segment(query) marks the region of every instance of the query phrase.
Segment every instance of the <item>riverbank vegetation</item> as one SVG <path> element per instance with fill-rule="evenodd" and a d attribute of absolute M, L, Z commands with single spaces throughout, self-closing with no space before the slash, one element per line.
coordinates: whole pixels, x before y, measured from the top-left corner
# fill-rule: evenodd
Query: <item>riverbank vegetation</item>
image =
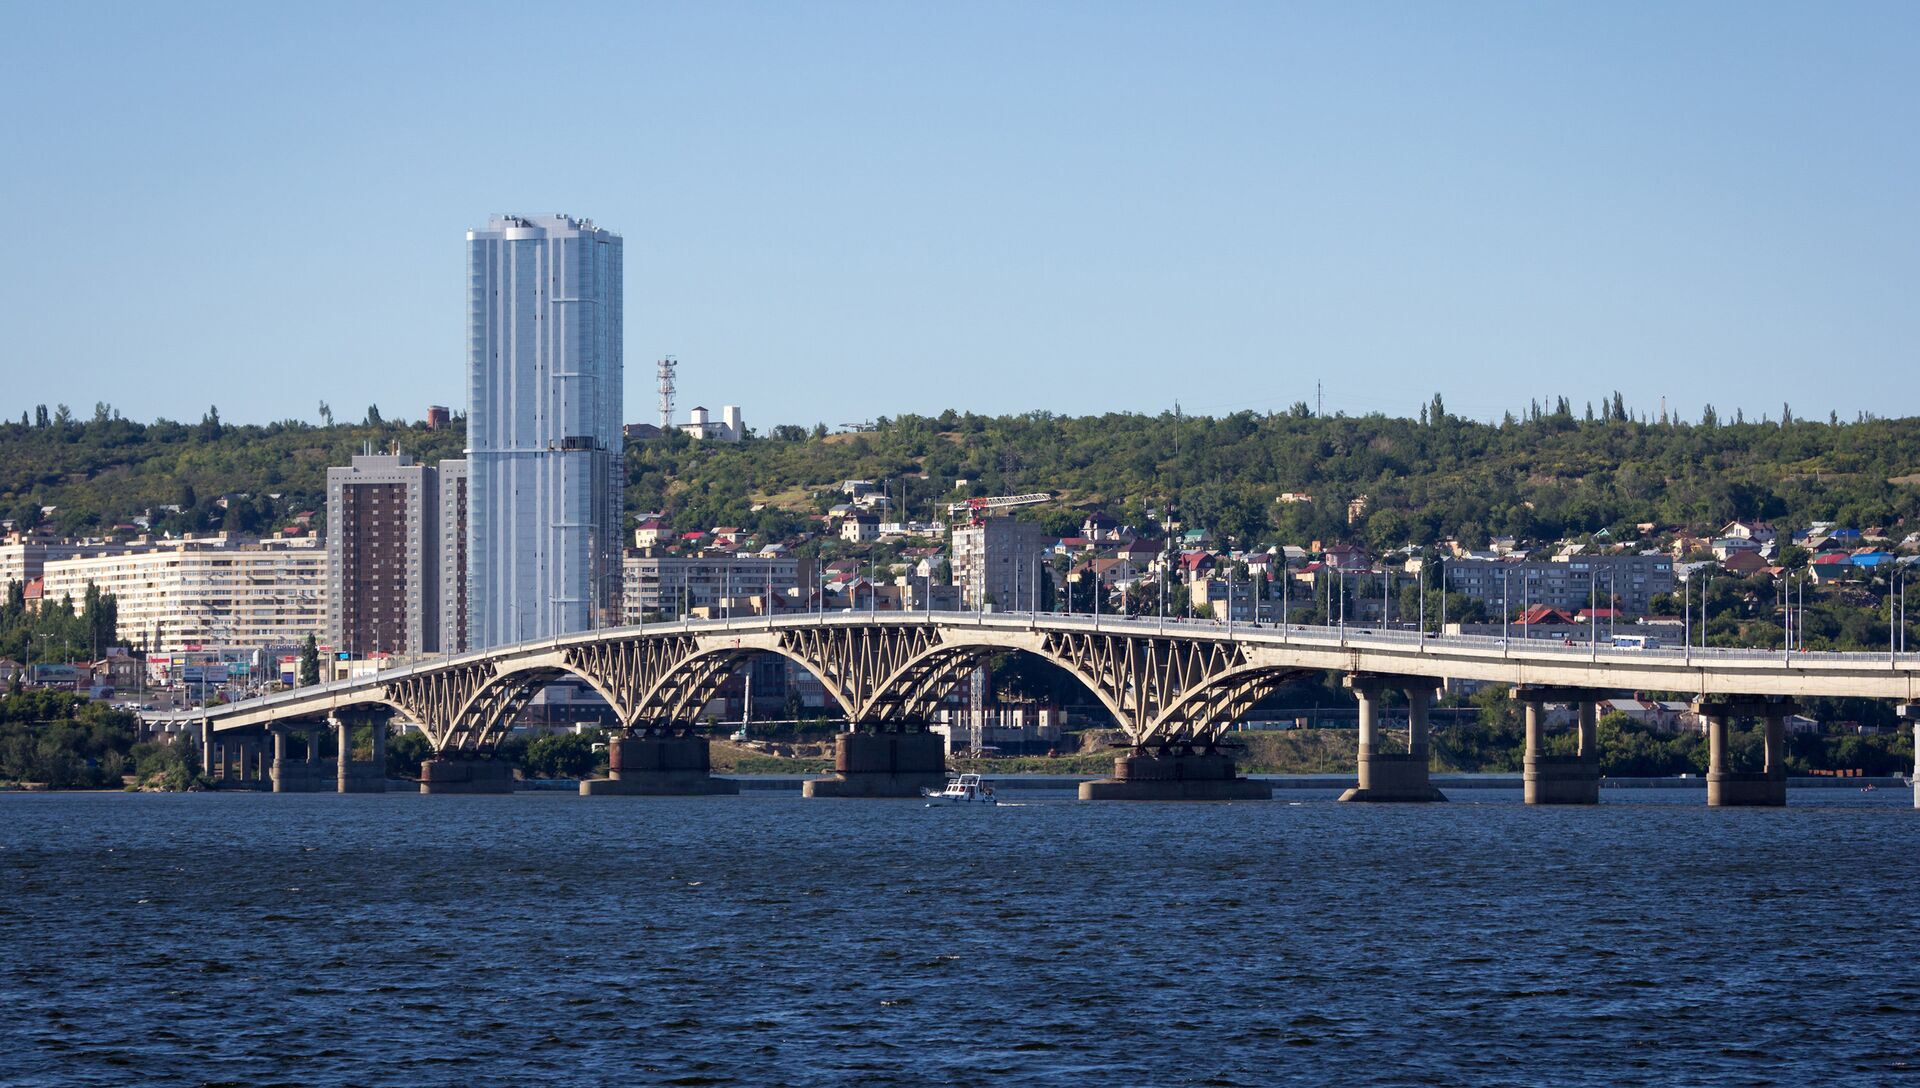
<path fill-rule="evenodd" d="M 137 741 L 137 720 L 133 714 L 67 691 L 32 690 L 0 697 L 0 784 L 66 789 L 124 788 L 128 783 L 166 789 L 188 789 L 200 781 L 185 756 L 186 747 Z"/>

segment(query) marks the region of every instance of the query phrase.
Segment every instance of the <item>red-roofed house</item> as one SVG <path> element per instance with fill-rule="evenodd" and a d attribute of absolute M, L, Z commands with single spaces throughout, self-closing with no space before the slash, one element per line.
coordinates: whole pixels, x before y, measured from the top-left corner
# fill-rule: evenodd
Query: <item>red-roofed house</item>
<path fill-rule="evenodd" d="M 1203 575 L 1213 570 L 1217 562 L 1211 554 L 1201 551 L 1182 552 L 1179 558 L 1179 570 L 1189 577 Z"/>
<path fill-rule="evenodd" d="M 1577 623 L 1574 617 L 1559 609 L 1544 605 L 1535 604 L 1529 607 L 1514 621 L 1517 625 L 1530 626 L 1568 626 Z"/>
<path fill-rule="evenodd" d="M 662 520 L 656 517 L 641 519 L 635 530 L 635 546 L 642 548 L 658 546 L 667 530 Z"/>
<path fill-rule="evenodd" d="M 1370 557 L 1365 550 L 1356 546 L 1335 544 L 1324 548 L 1323 557 L 1328 564 L 1338 569 L 1346 571 L 1365 570 L 1370 566 Z"/>

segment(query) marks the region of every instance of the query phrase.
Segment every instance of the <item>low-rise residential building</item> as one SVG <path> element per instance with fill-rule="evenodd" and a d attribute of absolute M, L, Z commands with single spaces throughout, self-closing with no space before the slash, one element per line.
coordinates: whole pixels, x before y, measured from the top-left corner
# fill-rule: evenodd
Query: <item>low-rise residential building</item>
<path fill-rule="evenodd" d="M 1763 521 L 1736 520 L 1729 523 L 1720 530 L 1719 537 L 1724 538 L 1737 538 L 1751 540 L 1758 544 L 1770 543 L 1776 539 L 1777 533 L 1772 525 Z"/>
<path fill-rule="evenodd" d="M 1323 559 L 1329 566 L 1339 570 L 1350 572 L 1368 570 L 1371 565 L 1371 559 L 1366 550 L 1356 546 L 1335 544 L 1324 548 Z"/>
<path fill-rule="evenodd" d="M 739 443 L 745 438 L 745 430 L 740 410 L 736 405 L 723 405 L 720 420 L 713 420 L 705 406 L 697 406 L 691 410 L 688 422 L 679 426 L 681 430 L 697 440 Z"/>

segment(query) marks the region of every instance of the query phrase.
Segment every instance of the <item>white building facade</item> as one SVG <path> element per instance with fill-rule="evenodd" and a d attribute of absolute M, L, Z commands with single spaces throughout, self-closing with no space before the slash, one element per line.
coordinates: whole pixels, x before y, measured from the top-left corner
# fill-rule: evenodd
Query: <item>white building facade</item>
<path fill-rule="evenodd" d="M 469 303 L 469 396 L 467 460 L 467 646 L 474 649 L 616 625 L 620 608 L 623 355 L 623 262 L 620 236 L 566 216 L 498 216 L 483 230 L 468 231 Z"/>
<path fill-rule="evenodd" d="M 89 582 L 116 598 L 120 641 L 165 654 L 211 646 L 266 650 L 296 647 L 310 634 L 325 642 L 327 566 L 326 551 L 315 538 L 256 540 L 219 536 L 106 545 L 72 557 L 47 561 L 44 570 L 46 600 L 83 599 Z"/>
<path fill-rule="evenodd" d="M 763 613 L 779 606 L 768 602 L 788 602 L 788 607 L 808 608 L 814 590 L 814 561 L 790 556 L 657 556 L 630 554 L 625 558 L 624 623 L 637 625 L 650 617 L 673 619 L 692 613 L 706 615 Z"/>

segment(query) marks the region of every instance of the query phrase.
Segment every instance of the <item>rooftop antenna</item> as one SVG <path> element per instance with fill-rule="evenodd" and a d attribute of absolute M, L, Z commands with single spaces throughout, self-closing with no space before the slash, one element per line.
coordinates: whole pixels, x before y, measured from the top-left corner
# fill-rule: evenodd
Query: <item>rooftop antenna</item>
<path fill-rule="evenodd" d="M 659 425 L 662 431 L 671 430 L 673 423 L 673 405 L 675 390 L 675 371 L 678 362 L 672 355 L 659 360 L 657 367 L 658 385 L 658 407 L 660 420 Z"/>

